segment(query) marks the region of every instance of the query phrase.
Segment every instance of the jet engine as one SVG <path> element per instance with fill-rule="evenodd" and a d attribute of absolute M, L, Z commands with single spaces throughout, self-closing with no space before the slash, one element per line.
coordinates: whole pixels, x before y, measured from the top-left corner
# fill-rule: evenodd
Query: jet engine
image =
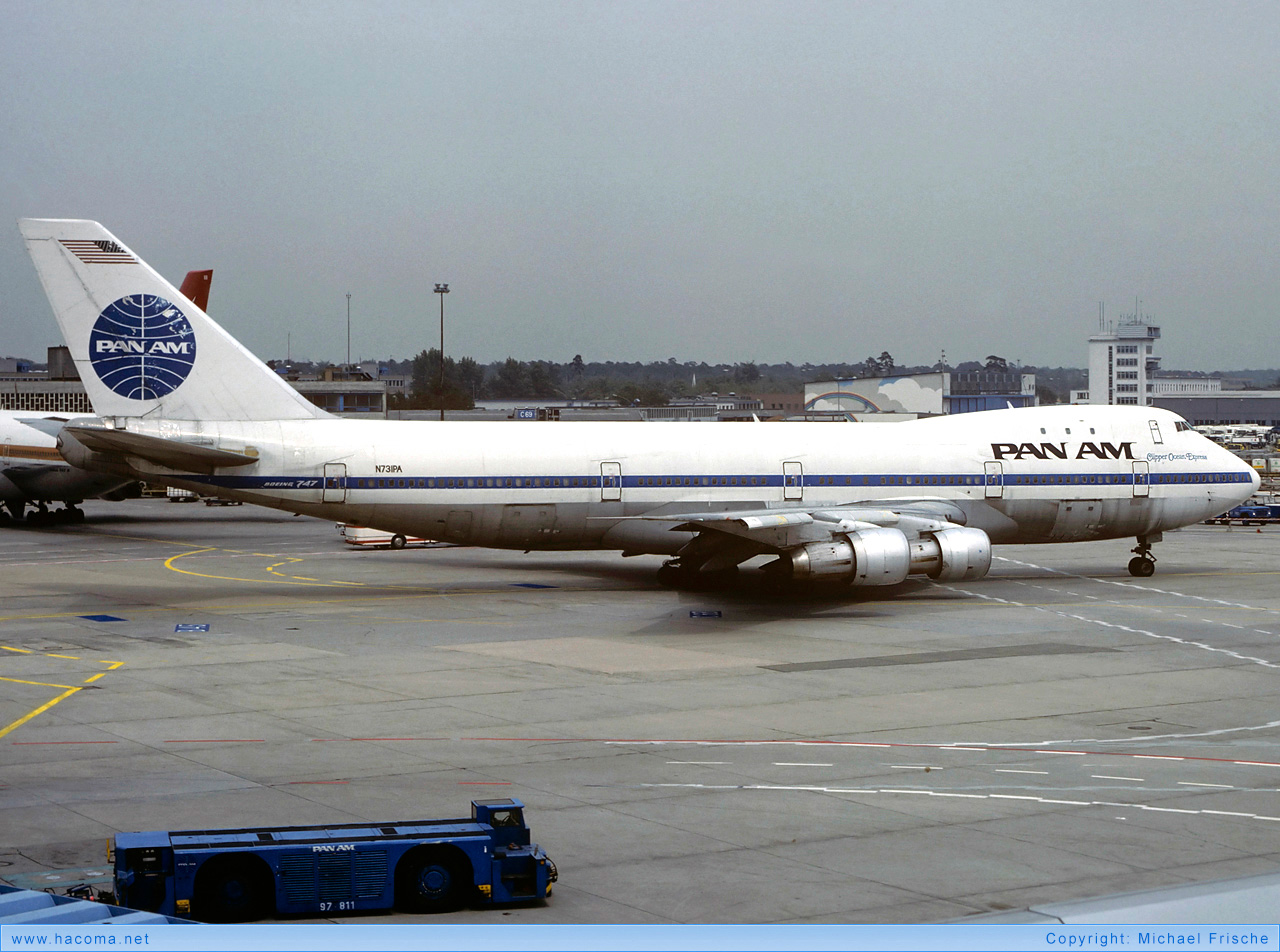
<path fill-rule="evenodd" d="M 992 556 L 990 540 L 984 531 L 975 528 L 955 527 L 923 535 L 911 544 L 911 572 L 925 574 L 938 581 L 965 581 L 982 578 L 988 573 Z"/>
<path fill-rule="evenodd" d="M 789 552 L 791 577 L 795 579 L 846 579 L 850 585 L 894 585 L 906 579 L 911 567 L 911 546 L 904 532 L 891 528 L 867 528 L 852 532 L 828 542 L 810 543 Z"/>
<path fill-rule="evenodd" d="M 985 576 L 990 568 L 991 550 L 989 538 L 982 530 L 957 526 L 922 534 L 912 542 L 900 529 L 881 527 L 862 528 L 823 542 L 810 543 L 789 551 L 781 569 L 790 568 L 790 577 L 797 580 L 842 581 L 858 586 L 899 584 L 911 574 L 923 574 L 940 581 L 967 581 Z"/>

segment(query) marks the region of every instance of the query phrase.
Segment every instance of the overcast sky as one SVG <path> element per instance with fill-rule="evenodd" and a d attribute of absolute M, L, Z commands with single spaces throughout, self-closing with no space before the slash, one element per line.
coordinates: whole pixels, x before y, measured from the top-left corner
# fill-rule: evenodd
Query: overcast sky
<path fill-rule="evenodd" d="M 351 293 L 352 357 L 406 357 L 437 341 L 437 282 L 447 282 L 446 352 L 475 358 L 855 362 L 886 349 L 905 364 L 1001 356 L 1031 364 L 1083 366 L 1102 300 L 1113 320 L 1140 308 L 1162 326 L 1165 367 L 1203 369 L 1280 366 L 1280 3 L 579 2 L 242 3 L 0 1 L 0 288 L 0 353 L 41 358 L 59 334 L 13 222 L 21 217 L 95 218 L 176 284 L 188 269 L 214 268 L 210 312 L 257 354 L 325 359 L 345 359 L 347 291 Z"/>

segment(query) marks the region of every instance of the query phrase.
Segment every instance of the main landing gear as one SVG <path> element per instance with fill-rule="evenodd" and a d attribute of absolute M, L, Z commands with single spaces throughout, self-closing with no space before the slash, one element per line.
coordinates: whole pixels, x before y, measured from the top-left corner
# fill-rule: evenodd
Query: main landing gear
<path fill-rule="evenodd" d="M 738 566 L 733 564 L 709 570 L 704 566 L 683 564 L 679 558 L 668 560 L 658 569 L 657 578 L 659 584 L 665 587 L 691 591 L 709 591 L 732 586 L 738 575 Z"/>
<path fill-rule="evenodd" d="M 26 511 L 26 502 L 6 502 L 4 507 L 11 523 L 23 524 L 29 527 L 44 527 L 59 524 L 76 524 L 83 523 L 85 519 L 84 511 L 77 507 L 74 501 L 67 501 L 62 509 L 50 509 L 44 501 L 33 503 L 30 512 Z"/>
<path fill-rule="evenodd" d="M 1137 546 L 1131 550 L 1136 556 L 1128 562 L 1128 570 L 1130 575 L 1140 578 L 1149 578 L 1154 574 L 1156 558 L 1151 554 L 1152 544 L 1161 540 L 1161 533 L 1150 536 L 1137 536 Z"/>

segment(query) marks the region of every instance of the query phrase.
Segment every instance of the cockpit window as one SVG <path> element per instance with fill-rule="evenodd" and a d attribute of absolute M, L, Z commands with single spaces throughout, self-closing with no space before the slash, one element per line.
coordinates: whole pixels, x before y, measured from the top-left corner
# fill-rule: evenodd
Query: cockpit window
<path fill-rule="evenodd" d="M 1188 431 L 1193 429 L 1190 424 L 1182 420 L 1177 420 L 1175 426 L 1176 432 Z"/>

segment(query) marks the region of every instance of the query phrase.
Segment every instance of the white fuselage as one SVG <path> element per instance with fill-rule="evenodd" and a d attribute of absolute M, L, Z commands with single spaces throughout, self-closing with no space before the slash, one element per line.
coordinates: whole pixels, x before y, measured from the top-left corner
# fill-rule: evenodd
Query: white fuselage
<path fill-rule="evenodd" d="M 323 419 L 256 423 L 128 422 L 130 430 L 258 456 L 254 464 L 190 475 L 135 461 L 137 473 L 157 472 L 178 485 L 289 511 L 463 544 L 524 549 L 616 549 L 631 552 L 674 553 L 692 537 L 688 531 L 671 531 L 681 514 L 727 510 L 817 509 L 855 504 L 946 500 L 995 542 L 1058 542 L 1150 535 L 1212 517 L 1251 495 L 1258 479 L 1249 465 L 1194 432 L 1174 414 L 1156 409 L 1072 406 L 983 412 L 897 424 L 721 424 L 414 422 Z M 671 523 L 653 520 L 669 511 Z"/>
<path fill-rule="evenodd" d="M 19 515 L 26 505 L 53 502 L 73 503 L 117 490 L 129 480 L 86 471 L 69 465 L 59 454 L 55 434 L 66 418 L 36 411 L 0 411 L 0 502 Z"/>

